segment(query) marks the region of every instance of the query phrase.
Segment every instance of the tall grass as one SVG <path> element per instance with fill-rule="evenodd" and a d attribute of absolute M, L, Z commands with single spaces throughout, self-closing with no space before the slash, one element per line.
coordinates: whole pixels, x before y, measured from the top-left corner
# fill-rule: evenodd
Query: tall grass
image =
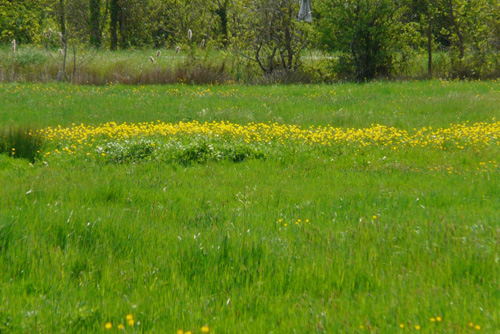
<path fill-rule="evenodd" d="M 81 143 L 48 139 L 41 158 L 35 163 L 0 155 L 0 332 L 13 333 L 139 333 L 202 333 L 202 327 L 213 333 L 449 333 L 498 332 L 500 323 L 499 256 L 500 187 L 499 146 L 402 147 L 396 150 L 379 144 L 357 149 L 345 145 L 324 149 L 313 146 L 285 144 L 262 159 L 254 156 L 243 159 L 207 159 L 186 163 L 192 157 L 205 157 L 211 150 L 198 138 L 186 138 L 188 153 L 177 161 L 148 159 L 152 153 L 146 142 L 119 141 L 103 136 L 94 139 L 111 148 L 101 160 L 66 152 Z M 244 86 L 84 87 L 65 85 L 0 85 L 2 103 L 0 126 L 29 122 L 37 127 L 62 125 L 61 129 L 82 123 L 157 121 L 174 122 L 196 119 L 200 121 L 277 122 L 302 126 L 334 124 L 344 128 L 362 128 L 378 123 L 411 131 L 423 127 L 449 127 L 449 123 L 490 122 L 497 114 L 500 91 L 498 82 L 433 82 L 373 83 L 364 85 L 248 87 Z M 222 138 L 206 143 L 221 152 L 232 143 Z M 133 315 L 133 324 L 129 327 L 127 315 Z"/>
<path fill-rule="evenodd" d="M 44 143 L 43 139 L 39 136 L 35 134 L 33 130 L 29 128 L 19 127 L 11 127 L 0 128 L 0 154 L 4 154 L 16 158 L 21 158 L 29 160 L 30 162 L 34 162 L 40 154 L 43 149 Z"/>
<path fill-rule="evenodd" d="M 208 48 L 202 49 L 185 45 L 181 47 L 178 53 L 174 50 L 164 50 L 156 57 L 157 50 L 132 50 L 122 51 L 88 50 L 84 48 L 77 48 L 76 58 L 70 52 L 66 71 L 70 82 L 77 84 L 106 85 L 111 83 L 133 85 L 156 84 L 172 84 L 182 82 L 188 84 L 208 84 L 234 82 L 248 84 L 259 84 L 328 83 L 344 81 L 346 76 L 336 70 L 338 61 L 337 55 L 326 54 L 313 50 L 304 51 L 301 58 L 302 66 L 299 70 L 291 72 L 277 71 L 271 74 L 264 74 L 254 62 L 249 61 L 232 52 Z M 50 53 L 33 46 L 20 46 L 14 56 L 8 47 L 0 47 L 0 82 L 55 82 L 60 69 L 58 64 L 63 58 L 55 51 Z M 481 73 L 465 75 L 458 73 L 459 69 L 452 69 L 450 58 L 445 52 L 434 52 L 432 78 L 470 78 L 495 79 L 499 77 L 498 68 L 493 64 L 486 70 Z M 416 54 L 413 58 L 397 66 L 391 74 L 391 79 L 407 80 L 418 79 L 429 79 L 426 54 Z M 149 60 L 152 56 L 154 63 Z M 383 80 L 388 78 L 378 78 Z"/>
<path fill-rule="evenodd" d="M 226 67 L 231 62 L 227 62 L 221 52 L 213 52 L 213 54 L 189 54 L 184 51 L 178 54 L 170 50 L 165 51 L 155 59 L 154 63 L 150 62 L 149 57 L 155 55 L 157 51 L 132 51 L 114 52 L 86 50 L 77 51 L 75 59 L 70 53 L 66 71 L 69 81 L 75 84 L 105 85 L 110 83 L 134 85 L 141 84 L 165 84 L 169 83 L 206 84 L 222 83 L 235 80 Z M 0 49 L 0 82 L 55 82 L 59 71 L 58 59 L 63 57 L 56 52 L 49 53 L 34 47 L 21 47 L 14 56 L 8 49 Z"/>
<path fill-rule="evenodd" d="M 367 331 L 396 332 L 401 324 L 412 329 L 418 324 L 427 333 L 467 333 L 469 321 L 492 333 L 498 329 L 498 279 L 496 225 L 498 218 L 498 172 L 453 174 L 408 170 L 403 166 L 374 170 L 344 163 L 310 159 L 300 155 L 288 162 L 251 160 L 240 164 L 211 164 L 186 168 L 154 163 L 134 165 L 96 165 L 83 162 L 31 169 L 21 164 L 2 169 L 2 224 L 2 286 L 1 327 L 6 332 L 36 331 L 101 332 L 109 320 L 116 328 L 130 312 L 140 324 L 135 331 L 175 333 L 179 329 L 199 331 L 206 324 L 215 332 L 239 331 L 244 333 L 277 332 L 361 332 Z M 445 320 L 434 324 L 429 318 L 439 316 Z"/>

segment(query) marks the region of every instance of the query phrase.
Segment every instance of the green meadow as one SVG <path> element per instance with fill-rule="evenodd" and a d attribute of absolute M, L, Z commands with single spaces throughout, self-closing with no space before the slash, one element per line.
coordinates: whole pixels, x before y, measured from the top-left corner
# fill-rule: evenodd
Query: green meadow
<path fill-rule="evenodd" d="M 65 139 L 46 139 L 34 162 L 16 157 L 10 146 L 0 156 L 0 333 L 370 333 L 500 333 L 500 133 L 492 126 L 484 126 L 485 131 L 467 132 L 475 124 L 499 124 L 500 81 L 459 82 L 438 80 L 417 82 L 377 82 L 362 84 L 248 86 L 238 85 L 200 86 L 181 85 L 149 86 L 82 86 L 62 84 L 0 84 L 0 129 L 30 128 L 36 133 L 49 127 L 70 130 L 81 124 L 97 127 L 108 122 L 133 124 L 142 122 L 187 123 L 223 122 L 245 126 L 257 123 L 287 125 L 305 129 L 330 126 L 344 130 L 360 128 L 359 139 L 377 124 L 407 132 L 411 136 L 423 129 L 448 129 L 463 124 L 448 143 L 422 146 L 337 143 L 310 145 L 288 139 L 271 145 L 187 134 L 173 142 L 158 133 L 143 139 L 156 146 L 134 152 L 131 147 L 144 143 L 132 138 L 126 155 L 109 156 L 122 139 L 101 135 L 87 146 Z M 63 150 L 75 144 L 72 155 Z"/>

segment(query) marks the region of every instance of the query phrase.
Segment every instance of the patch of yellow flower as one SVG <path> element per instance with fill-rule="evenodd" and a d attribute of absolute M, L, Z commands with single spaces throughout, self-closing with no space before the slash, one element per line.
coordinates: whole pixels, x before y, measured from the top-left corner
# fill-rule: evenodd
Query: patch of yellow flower
<path fill-rule="evenodd" d="M 131 314 L 127 314 L 125 318 L 126 322 L 128 325 L 129 326 L 134 326 L 135 322 L 134 316 Z M 114 327 L 113 326 L 112 322 L 109 322 L 109 321 L 105 323 L 105 328 L 106 330 L 110 330 Z M 120 323 L 117 327 L 118 330 L 124 330 L 125 328 L 124 324 L 122 323 Z"/>
<path fill-rule="evenodd" d="M 64 140 L 72 141 L 75 145 L 64 148 L 68 152 L 73 152 L 78 145 L 83 146 L 88 145 L 97 139 L 111 140 L 117 140 L 141 137 L 159 137 L 174 138 L 180 136 L 203 136 L 242 140 L 246 142 L 277 143 L 294 142 L 303 144 L 331 146 L 335 144 L 362 146 L 384 146 L 394 149 L 405 147 L 433 147 L 443 149 L 453 148 L 461 149 L 468 147 L 480 148 L 490 146 L 500 146 L 500 122 L 452 124 L 448 127 L 435 129 L 428 127 L 416 129 L 412 135 L 408 131 L 376 124 L 366 128 L 341 128 L 329 126 L 314 126 L 303 128 L 299 126 L 274 123 L 250 123 L 246 125 L 241 125 L 228 122 L 210 122 L 200 123 L 196 121 L 189 122 L 169 123 L 155 122 L 130 124 L 128 123 L 118 124 L 114 122 L 105 123 L 98 126 L 75 125 L 65 128 L 60 126 L 44 128 L 38 132 L 46 139 L 55 141 Z"/>
<path fill-rule="evenodd" d="M 132 314 L 127 314 L 126 317 L 127 323 L 129 326 L 133 326 L 135 322 L 134 318 Z"/>
<path fill-rule="evenodd" d="M 189 331 L 185 331 L 182 329 L 180 329 L 175 333 L 180 334 L 192 334 L 192 331 L 188 330 Z M 201 332 L 204 333 L 208 333 L 210 332 L 210 328 L 207 326 L 202 326 L 201 328 Z"/>
<path fill-rule="evenodd" d="M 292 221 L 291 225 L 293 223 L 296 225 L 300 225 L 309 224 L 311 220 L 307 219 L 303 222 L 302 219 L 297 219 L 293 221 Z M 279 218 L 277 222 L 279 224 L 283 224 L 284 227 L 287 227 L 289 225 L 284 219 L 280 218 Z"/>

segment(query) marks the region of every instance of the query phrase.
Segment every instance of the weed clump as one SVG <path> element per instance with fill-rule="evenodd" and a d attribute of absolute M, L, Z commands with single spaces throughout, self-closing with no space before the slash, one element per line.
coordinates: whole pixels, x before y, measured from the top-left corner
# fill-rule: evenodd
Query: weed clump
<path fill-rule="evenodd" d="M 8 128 L 0 129 L 0 154 L 6 154 L 11 157 L 16 158 L 21 158 L 26 159 L 33 163 L 39 156 L 43 148 L 44 144 L 43 138 L 35 134 L 33 130 L 28 128 L 19 127 L 15 128 L 12 127 Z"/>

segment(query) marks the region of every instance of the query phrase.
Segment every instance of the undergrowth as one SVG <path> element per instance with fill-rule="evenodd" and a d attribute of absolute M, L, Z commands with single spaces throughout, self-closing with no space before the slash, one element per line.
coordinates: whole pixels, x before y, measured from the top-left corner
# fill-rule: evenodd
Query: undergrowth
<path fill-rule="evenodd" d="M 244 59 L 233 53 L 215 49 L 201 49 L 185 45 L 177 52 L 173 50 L 132 50 L 111 52 L 102 50 L 94 53 L 84 49 L 68 62 L 66 70 L 69 81 L 76 84 L 104 85 L 109 84 L 148 85 L 182 83 L 189 84 L 209 84 L 234 82 L 249 84 L 281 84 L 335 82 L 349 81 L 353 79 L 343 69 L 339 68 L 339 54 L 325 54 L 314 50 L 304 51 L 301 58 L 302 66 L 294 71 L 276 71 L 264 74 L 254 62 Z M 22 46 L 15 55 L 8 49 L 0 47 L 0 82 L 55 82 L 60 69 L 61 56 L 55 52 L 49 53 L 33 46 Z M 417 55 L 403 67 L 397 68 L 386 77 L 379 77 L 380 80 L 390 79 L 407 80 L 414 79 L 445 78 L 494 79 L 499 77 L 499 67 L 495 65 L 479 74 L 473 71 L 471 67 L 453 68 L 448 55 L 442 52 L 436 52 L 433 56 L 433 73 L 429 77 L 426 55 L 421 54 Z"/>

